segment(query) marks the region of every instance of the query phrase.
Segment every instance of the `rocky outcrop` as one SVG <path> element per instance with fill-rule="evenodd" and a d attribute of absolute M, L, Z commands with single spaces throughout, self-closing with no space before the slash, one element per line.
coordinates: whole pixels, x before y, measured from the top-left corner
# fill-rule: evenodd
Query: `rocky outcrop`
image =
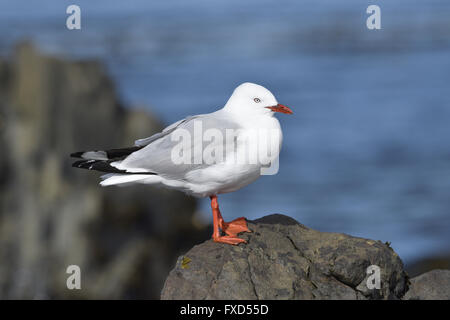
<path fill-rule="evenodd" d="M 378 241 L 358 238 L 343 234 L 322 232 L 310 229 L 290 218 L 282 215 L 271 215 L 249 222 L 249 228 L 254 232 L 241 234 L 249 243 L 236 246 L 214 243 L 211 239 L 194 247 L 178 259 L 175 267 L 167 278 L 161 295 L 161 299 L 401 299 L 408 289 L 408 278 L 403 269 L 402 261 L 389 245 Z M 380 286 L 377 290 L 374 271 L 379 266 Z"/>
<path fill-rule="evenodd" d="M 136 138 L 148 136 L 161 129 L 160 122 L 146 112 L 124 107 L 118 98 L 112 82 L 101 64 L 93 61 L 70 61 L 41 54 L 31 44 L 21 44 L 9 59 L 0 59 L 0 143 L 2 154 L 0 160 L 0 299 L 41 298 L 158 298 L 165 278 L 176 256 L 207 236 L 204 228 L 194 223 L 193 218 L 196 202 L 180 193 L 141 186 L 122 188 L 102 188 L 98 185 L 100 173 L 71 168 L 70 152 L 93 148 L 130 146 Z M 81 290 L 68 290 L 66 286 L 66 267 L 73 264 L 81 267 Z"/>
<path fill-rule="evenodd" d="M 410 288 L 403 298 L 406 300 L 450 300 L 450 270 L 433 270 L 411 279 Z"/>

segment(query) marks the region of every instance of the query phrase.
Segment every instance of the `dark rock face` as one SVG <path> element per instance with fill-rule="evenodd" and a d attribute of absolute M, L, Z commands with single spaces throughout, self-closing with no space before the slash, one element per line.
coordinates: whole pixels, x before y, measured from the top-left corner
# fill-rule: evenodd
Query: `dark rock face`
<path fill-rule="evenodd" d="M 450 270 L 433 270 L 416 277 L 411 280 L 410 288 L 403 298 L 406 300 L 450 300 Z"/>
<path fill-rule="evenodd" d="M 124 108 L 118 99 L 113 85 L 100 63 L 89 61 L 69 61 L 40 54 L 28 43 L 17 48 L 11 59 L 0 61 L 0 170 L 0 299 L 43 298 L 158 298 L 169 269 L 177 255 L 208 236 L 203 229 L 194 225 L 192 217 L 197 202 L 178 192 L 142 186 L 122 188 L 102 188 L 98 185 L 100 173 L 72 168 L 69 153 L 89 149 L 123 147 L 132 145 L 135 139 L 148 136 L 161 129 L 161 124 L 147 113 Z M 72 263 L 81 267 L 81 290 L 68 290 L 66 286 L 66 267 Z"/>
<path fill-rule="evenodd" d="M 161 299 L 400 299 L 407 290 L 407 276 L 403 269 L 402 261 L 390 247 L 382 242 L 353 237 L 343 234 L 321 232 L 307 228 L 291 218 L 281 215 L 271 215 L 249 222 L 249 227 L 253 232 L 239 235 L 249 243 L 235 246 L 214 243 L 211 239 L 194 247 L 178 260 L 166 281 L 161 295 Z M 380 267 L 380 289 L 368 289 L 367 282 L 372 273 L 367 274 L 367 268 L 372 265 Z"/>

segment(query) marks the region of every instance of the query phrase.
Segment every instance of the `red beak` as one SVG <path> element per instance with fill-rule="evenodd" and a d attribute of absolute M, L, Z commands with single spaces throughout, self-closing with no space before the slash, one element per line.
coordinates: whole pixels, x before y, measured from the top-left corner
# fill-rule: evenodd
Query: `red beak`
<path fill-rule="evenodd" d="M 272 106 L 268 107 L 267 108 L 275 112 L 278 112 L 286 114 L 293 114 L 293 112 L 290 108 L 286 106 L 281 104 L 277 104 L 276 106 Z"/>

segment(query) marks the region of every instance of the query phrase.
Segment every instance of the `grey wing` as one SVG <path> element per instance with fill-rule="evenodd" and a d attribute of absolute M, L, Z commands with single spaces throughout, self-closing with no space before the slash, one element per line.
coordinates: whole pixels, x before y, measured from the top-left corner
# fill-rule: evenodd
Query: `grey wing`
<path fill-rule="evenodd" d="M 131 172 L 144 170 L 153 172 L 164 177 L 172 179 L 183 179 L 188 172 L 207 166 L 210 163 L 205 163 L 203 156 L 205 150 L 216 150 L 216 152 L 222 152 L 224 156 L 214 158 L 215 163 L 222 162 L 226 157 L 225 152 L 232 149 L 226 145 L 233 142 L 226 138 L 226 129 L 236 130 L 241 128 L 236 122 L 230 120 L 218 113 L 212 113 L 187 118 L 171 125 L 161 132 L 148 138 L 137 141 L 146 141 L 146 146 L 142 149 L 133 153 L 118 164 L 117 168 Z M 210 136 L 210 141 L 205 141 L 204 137 Z M 182 149 L 183 158 L 178 153 Z M 184 152 L 187 152 L 186 157 Z"/>
<path fill-rule="evenodd" d="M 135 146 L 145 146 L 151 143 L 156 140 L 161 138 L 169 134 L 175 130 L 178 126 L 199 116 L 190 116 L 186 118 L 178 121 L 170 125 L 162 130 L 162 131 L 151 136 L 146 138 L 136 140 L 135 142 Z"/>

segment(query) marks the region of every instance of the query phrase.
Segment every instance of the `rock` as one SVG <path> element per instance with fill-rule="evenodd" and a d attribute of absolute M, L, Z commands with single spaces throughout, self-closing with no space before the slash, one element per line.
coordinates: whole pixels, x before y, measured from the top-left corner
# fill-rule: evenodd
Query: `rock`
<path fill-rule="evenodd" d="M 102 188 L 98 185 L 101 174 L 72 168 L 69 156 L 71 152 L 99 147 L 110 148 L 132 145 L 135 139 L 149 136 L 162 128 L 162 124 L 147 112 L 125 107 L 118 98 L 113 83 L 102 65 L 95 61 L 73 61 L 42 54 L 28 42 L 17 47 L 11 58 L 0 58 L 0 145 L 2 152 L 0 159 L 0 261 L 9 261 L 0 265 L 0 299 L 47 298 L 64 299 L 74 297 L 85 299 L 136 298 L 147 299 L 158 298 L 169 269 L 178 255 L 209 235 L 205 228 L 192 222 L 197 201 L 178 192 L 143 186 L 120 188 Z M 66 286 L 66 267 L 72 264 L 80 266 L 82 273 L 82 290 L 68 290 Z"/>
<path fill-rule="evenodd" d="M 377 241 L 353 237 L 345 234 L 321 232 L 307 228 L 293 219 L 276 213 L 248 223 L 252 232 L 239 235 L 249 243 L 234 246 L 215 243 L 211 240 L 195 246 L 184 255 L 179 257 L 175 267 L 167 278 L 161 295 L 161 299 L 400 299 L 407 290 L 408 277 L 404 271 L 402 261 L 389 245 Z M 373 264 L 380 268 L 381 289 L 369 289 L 367 285 L 368 277 L 367 268 Z"/>
<path fill-rule="evenodd" d="M 433 270 L 411 279 L 410 287 L 408 291 L 403 298 L 406 300 L 450 300 L 450 270 Z"/>

